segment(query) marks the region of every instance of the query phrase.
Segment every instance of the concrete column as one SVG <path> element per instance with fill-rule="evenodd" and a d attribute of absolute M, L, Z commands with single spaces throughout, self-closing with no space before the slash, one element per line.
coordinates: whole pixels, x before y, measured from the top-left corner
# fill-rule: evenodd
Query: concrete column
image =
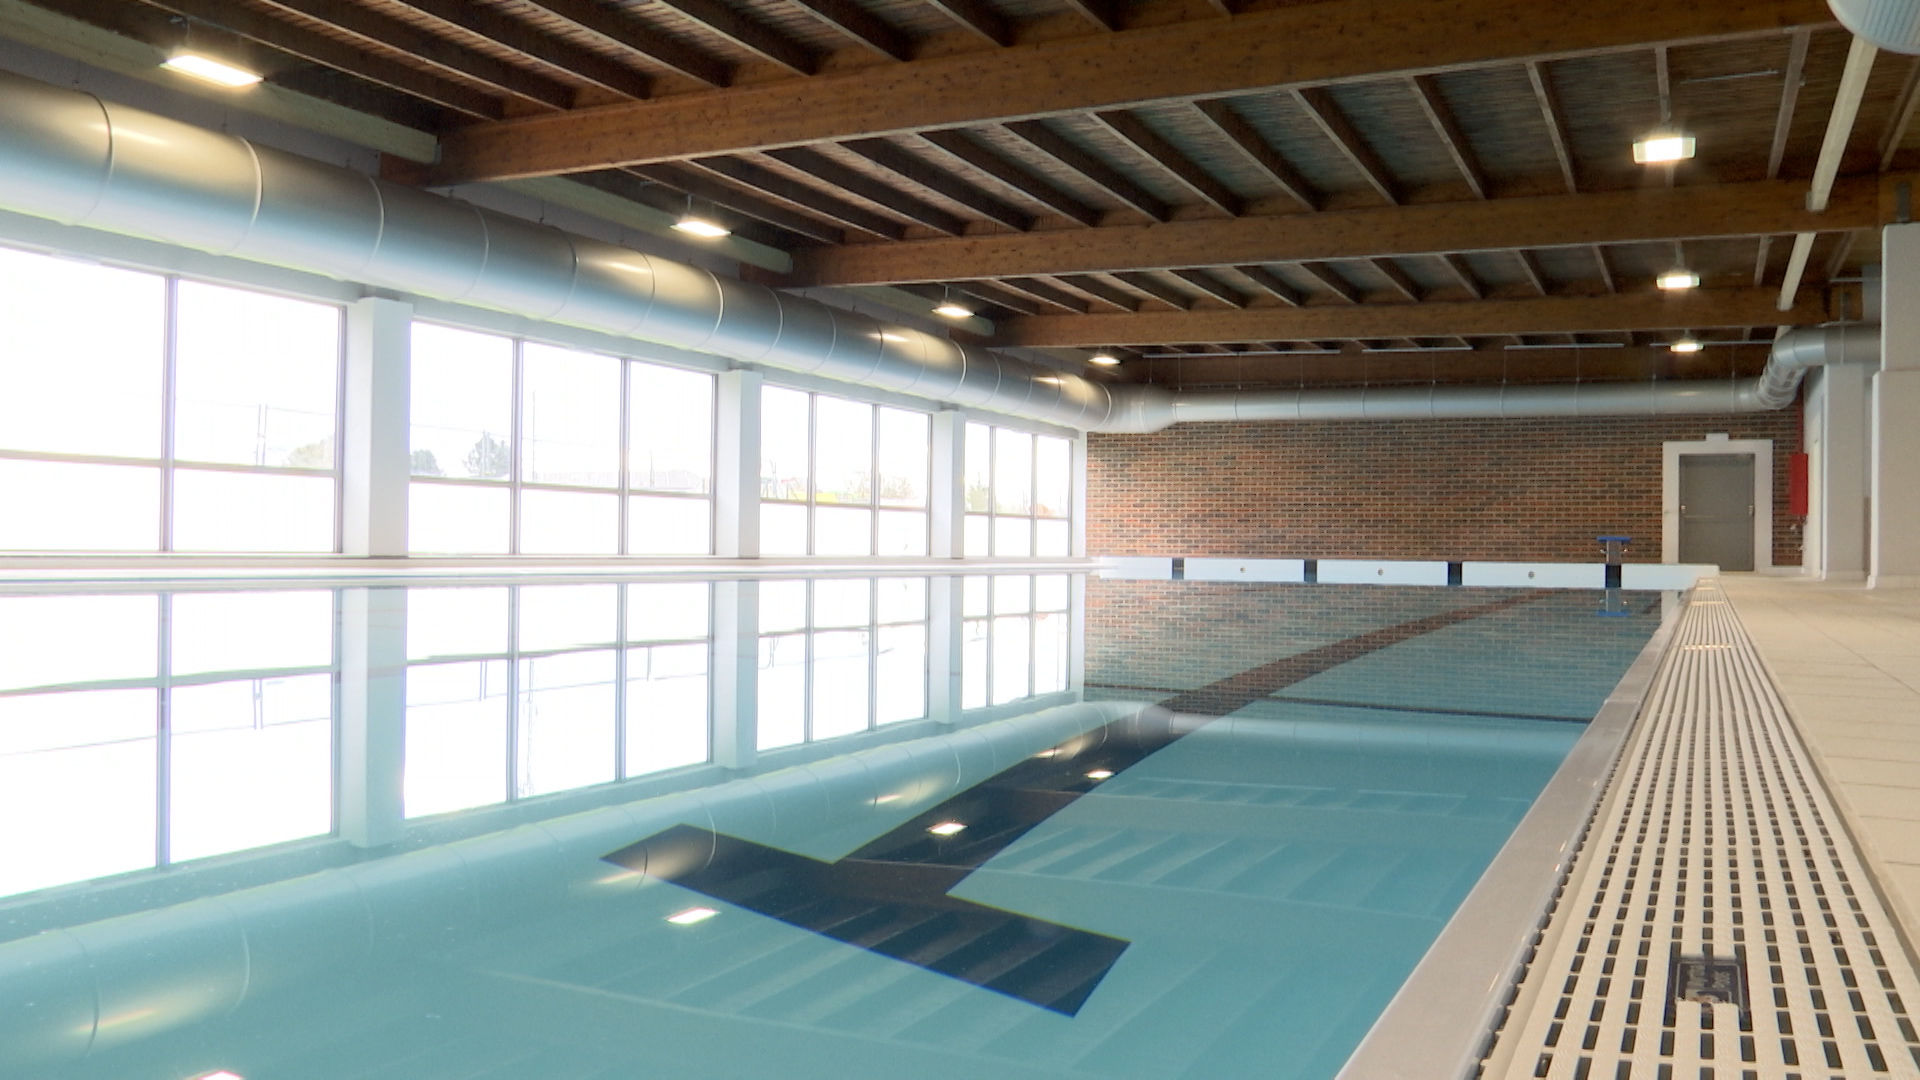
<path fill-rule="evenodd" d="M 1883 232 L 1882 366 L 1872 379 L 1872 416 L 1868 531 L 1869 587 L 1920 587 L 1920 223 L 1888 226 Z"/>
<path fill-rule="evenodd" d="M 757 749 L 758 581 L 716 581 L 713 586 L 713 660 L 712 683 L 713 721 L 713 761 L 729 769 L 749 769 L 756 763 Z"/>
<path fill-rule="evenodd" d="M 1809 522 L 1814 541 L 1812 573 L 1823 580 L 1862 580 L 1867 572 L 1868 495 L 1871 418 L 1868 402 L 1871 367 L 1839 364 L 1813 370 L 1807 398 L 1809 435 L 1818 439 L 1811 462 Z"/>
<path fill-rule="evenodd" d="M 339 782 L 339 825 L 341 837 L 356 847 L 378 847 L 398 841 L 404 830 L 403 802 L 406 646 L 406 589 L 398 587 L 341 589 L 341 640 Z"/>
<path fill-rule="evenodd" d="M 936 558 L 959 558 L 963 556 L 964 488 L 964 417 L 955 410 L 943 410 L 932 415 L 931 482 L 929 491 L 931 536 L 930 555 Z"/>
<path fill-rule="evenodd" d="M 348 306 L 343 446 L 340 457 L 342 469 L 342 553 L 366 557 L 405 556 L 408 552 L 408 485 L 410 473 L 410 342 L 411 304 L 383 298 L 365 298 Z"/>
<path fill-rule="evenodd" d="M 759 486 L 761 459 L 761 409 L 762 377 L 758 371 L 733 370 L 721 373 L 717 378 L 714 555 L 748 559 L 760 556 Z"/>

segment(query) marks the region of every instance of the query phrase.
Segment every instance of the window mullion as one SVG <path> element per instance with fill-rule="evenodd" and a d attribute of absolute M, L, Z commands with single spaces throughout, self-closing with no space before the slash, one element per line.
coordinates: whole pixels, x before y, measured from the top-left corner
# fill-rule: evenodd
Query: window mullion
<path fill-rule="evenodd" d="M 512 345 L 511 400 L 509 459 L 509 554 L 520 555 L 521 539 L 521 481 L 523 457 L 524 410 L 523 405 L 524 386 L 523 341 L 514 338 Z"/>
<path fill-rule="evenodd" d="M 162 346 L 162 433 L 160 481 L 161 491 L 160 551 L 169 552 L 174 549 L 174 479 L 177 413 L 178 301 L 178 278 L 168 276 L 164 281 L 163 341 Z"/>
<path fill-rule="evenodd" d="M 631 484 L 630 469 L 631 447 L 631 396 L 630 389 L 632 361 L 620 357 L 618 454 L 616 490 L 619 506 L 616 516 L 617 539 L 616 552 L 623 557 L 629 554 L 628 530 L 629 496 Z M 624 588 L 622 594 L 624 605 Z"/>

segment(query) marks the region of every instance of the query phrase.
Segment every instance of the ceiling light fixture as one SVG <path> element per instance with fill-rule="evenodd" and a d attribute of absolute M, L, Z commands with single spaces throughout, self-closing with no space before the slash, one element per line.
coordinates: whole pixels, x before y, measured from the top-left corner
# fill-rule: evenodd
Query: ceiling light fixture
<path fill-rule="evenodd" d="M 1659 275 L 1655 282 L 1660 289 L 1669 291 L 1690 289 L 1698 287 L 1701 279 L 1698 273 L 1684 268 L 1675 268 Z"/>
<path fill-rule="evenodd" d="M 1121 362 L 1117 357 L 1107 353 L 1097 353 L 1089 358 L 1090 363 L 1101 366 L 1113 366 L 1117 365 Z"/>
<path fill-rule="evenodd" d="M 1087 778 L 1097 781 L 1101 781 L 1110 778 L 1114 775 L 1113 771 L 1103 768 L 1092 770 L 1086 773 Z"/>
<path fill-rule="evenodd" d="M 224 1069 L 196 1075 L 189 1080 L 244 1080 L 240 1075 Z"/>
<path fill-rule="evenodd" d="M 1640 164 L 1670 164 L 1694 158 L 1696 142 L 1693 136 L 1675 131 L 1659 131 L 1633 143 L 1634 161 Z"/>
<path fill-rule="evenodd" d="M 243 88 L 259 83 L 263 77 L 259 74 L 201 54 L 187 51 L 178 51 L 169 56 L 160 66 L 200 80 L 231 89 Z"/>
<path fill-rule="evenodd" d="M 716 239 L 728 236 L 732 233 L 730 228 L 716 221 L 711 216 L 695 213 L 694 197 L 689 193 L 686 208 L 672 226 L 675 230 L 705 239 Z"/>
<path fill-rule="evenodd" d="M 928 832 L 938 836 L 948 837 L 958 834 L 967 828 L 966 824 L 954 821 L 944 821 L 928 828 Z"/>
<path fill-rule="evenodd" d="M 693 925 L 711 919 L 719 913 L 714 909 L 703 907 L 693 907 L 675 913 L 667 917 L 666 921 L 676 925 Z"/>
<path fill-rule="evenodd" d="M 934 313 L 949 319 L 960 320 L 973 317 L 975 313 L 972 309 L 954 300 L 950 287 L 943 290 L 943 298 L 941 303 L 933 308 Z"/>
<path fill-rule="evenodd" d="M 1702 351 L 1703 345 L 1700 341 L 1690 338 L 1685 338 L 1672 342 L 1669 346 L 1670 351 L 1675 353 L 1686 354 L 1696 353 Z"/>

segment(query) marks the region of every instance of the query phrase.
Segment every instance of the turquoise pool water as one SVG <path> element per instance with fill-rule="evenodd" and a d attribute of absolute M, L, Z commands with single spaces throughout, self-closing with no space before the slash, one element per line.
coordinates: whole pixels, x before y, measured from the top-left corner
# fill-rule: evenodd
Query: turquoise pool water
<path fill-rule="evenodd" d="M 293 588 L 218 594 L 111 591 L 67 600 L 41 636 L 120 641 L 112 664 L 0 668 L 0 764 L 19 792 L 33 775 L 113 780 L 48 812 L 0 817 L 16 885 L 0 901 L 0 1076 L 54 1080 L 573 1078 L 656 1077 L 1332 1077 L 1492 858 L 1660 619 L 1657 594 L 1627 594 L 1627 617 L 1600 617 L 1595 593 L 1108 581 L 1005 575 L 1000 581 L 898 578 L 864 584 L 672 583 L 463 584 L 466 592 Z M 0 618 L 51 615 L 62 596 L 0 597 Z"/>

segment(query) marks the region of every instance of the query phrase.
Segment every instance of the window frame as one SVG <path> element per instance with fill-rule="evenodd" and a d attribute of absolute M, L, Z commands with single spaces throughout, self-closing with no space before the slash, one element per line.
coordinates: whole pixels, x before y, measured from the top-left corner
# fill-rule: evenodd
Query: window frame
<path fill-rule="evenodd" d="M 933 411 L 802 387 L 769 383 L 766 388 L 806 395 L 807 405 L 807 492 L 805 500 L 768 497 L 764 474 L 756 478 L 759 506 L 803 506 L 806 512 L 805 550 L 802 554 L 775 557 L 922 558 L 931 554 L 933 519 Z M 826 503 L 829 508 L 865 509 L 869 514 L 868 554 L 859 556 L 818 556 L 816 512 L 820 506 L 818 464 L 818 401 L 821 397 L 869 408 L 870 420 L 869 502 L 865 505 L 836 502 Z M 926 416 L 926 470 L 921 489 L 925 494 L 921 507 L 887 507 L 881 500 L 881 409 Z M 888 512 L 919 512 L 923 517 L 923 534 L 920 555 L 896 556 L 879 554 L 881 514 Z"/>

